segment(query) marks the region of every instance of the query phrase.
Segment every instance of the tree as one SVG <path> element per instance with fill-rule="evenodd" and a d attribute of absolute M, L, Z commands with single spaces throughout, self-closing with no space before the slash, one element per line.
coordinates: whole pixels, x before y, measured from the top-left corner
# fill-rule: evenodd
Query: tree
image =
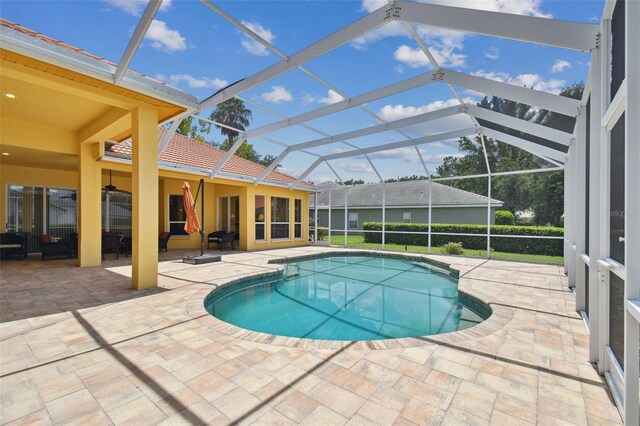
<path fill-rule="evenodd" d="M 358 185 L 365 184 L 365 181 L 361 179 L 356 180 L 352 179 L 347 180 L 343 181 L 344 186 L 349 185 Z"/>
<path fill-rule="evenodd" d="M 505 202 L 504 208 L 513 212 L 531 210 L 535 213 L 535 224 L 548 224 L 559 225 L 564 208 L 564 187 L 563 172 L 550 172 L 525 175 L 498 176 L 492 180 L 492 198 L 501 200 Z M 575 120 L 564 115 L 531 107 L 527 105 L 496 97 L 485 97 L 478 105 L 485 108 L 568 132 L 572 132 L 575 125 Z M 533 155 L 519 148 L 485 137 L 488 162 L 492 172 L 533 169 L 549 164 Z M 460 176 L 487 173 L 486 164 L 480 138 L 476 137 L 475 142 L 465 137 L 458 141 L 460 152 L 465 153 L 464 157 L 448 156 L 436 170 L 438 176 Z M 449 185 L 479 194 L 487 194 L 487 178 L 454 180 Z M 534 142 L 539 142 L 540 138 L 482 120 L 478 120 L 482 126 L 495 129 Z M 584 83 L 576 83 L 560 91 L 560 95 L 577 99 L 581 99 L 584 88 Z"/>
<path fill-rule="evenodd" d="M 219 104 L 211 114 L 210 119 L 219 123 L 244 131 L 250 125 L 252 118 L 252 111 L 245 106 L 242 100 L 236 98 L 232 98 Z M 262 156 L 256 152 L 252 145 L 245 141 L 236 151 L 234 155 L 257 163 L 268 167 L 277 157 L 270 154 Z M 226 139 L 219 143 L 211 143 L 216 147 L 225 151 L 229 150 L 237 140 L 239 132 L 219 125 L 215 125 Z M 276 169 L 280 167 L 279 163 L 275 168 Z"/>
<path fill-rule="evenodd" d="M 250 125 L 252 118 L 252 111 L 245 106 L 243 101 L 237 98 L 231 98 L 217 105 L 216 109 L 210 114 L 210 119 L 217 122 L 243 131 Z M 229 146 L 233 145 L 237 139 L 239 134 L 236 130 L 232 130 L 228 128 L 218 125 L 214 125 L 220 130 L 221 134 L 227 137 Z"/>
<path fill-rule="evenodd" d="M 429 177 L 422 175 L 419 176 L 414 174 L 415 175 L 410 176 L 406 176 L 394 178 L 390 178 L 385 180 L 386 183 L 401 182 L 412 181 L 429 179 L 427 178 Z"/>
<path fill-rule="evenodd" d="M 186 136 L 192 139 L 198 140 L 202 142 L 207 142 L 205 138 L 201 135 L 204 133 L 209 134 L 211 129 L 211 124 L 205 121 L 199 120 L 192 116 L 183 119 L 177 129 L 176 133 Z"/>

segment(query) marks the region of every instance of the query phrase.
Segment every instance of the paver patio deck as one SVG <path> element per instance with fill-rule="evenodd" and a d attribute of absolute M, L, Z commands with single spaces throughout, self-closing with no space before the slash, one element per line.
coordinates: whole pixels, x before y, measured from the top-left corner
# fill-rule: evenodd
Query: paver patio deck
<path fill-rule="evenodd" d="M 478 338 L 471 333 L 452 338 L 419 340 L 390 349 L 377 349 L 358 343 L 329 347 L 281 342 L 264 343 L 215 329 L 193 306 L 218 285 L 230 279 L 278 269 L 268 260 L 304 254 L 341 251 L 333 248 L 309 247 L 258 252 L 225 252 L 221 263 L 186 267 L 179 259 L 188 252 L 175 251 L 160 254 L 159 288 L 145 291 L 130 290 L 130 259 L 107 260 L 102 267 L 76 268 L 71 261 L 2 261 L 0 272 L 0 421 L 4 424 L 192 424 L 461 424 L 620 424 L 620 417 L 602 378 L 587 361 L 587 333 L 581 318 L 574 312 L 574 300 L 561 267 L 458 257 L 429 256 L 460 269 L 460 288 L 485 300 L 504 316 L 498 328 Z"/>

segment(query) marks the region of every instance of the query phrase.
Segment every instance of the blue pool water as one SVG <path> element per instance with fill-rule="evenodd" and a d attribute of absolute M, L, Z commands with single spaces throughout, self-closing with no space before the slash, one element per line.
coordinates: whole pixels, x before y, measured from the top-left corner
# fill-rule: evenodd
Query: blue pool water
<path fill-rule="evenodd" d="M 341 340 L 371 340 L 440 334 L 470 327 L 486 319 L 488 308 L 484 309 L 475 301 L 467 301 L 467 297 L 457 291 L 457 281 L 449 276 L 448 272 L 428 264 L 387 258 L 359 256 L 333 256 L 287 263 L 281 279 L 267 278 L 260 282 L 252 281 L 236 284 L 215 293 L 205 300 L 205 307 L 209 313 L 224 321 L 249 330 L 278 335 L 314 339 Z"/>

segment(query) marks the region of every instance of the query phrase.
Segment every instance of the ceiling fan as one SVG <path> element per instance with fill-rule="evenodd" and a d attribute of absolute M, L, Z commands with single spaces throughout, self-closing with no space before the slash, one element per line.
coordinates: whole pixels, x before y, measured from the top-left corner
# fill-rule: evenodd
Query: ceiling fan
<path fill-rule="evenodd" d="M 119 190 L 116 186 L 112 184 L 112 170 L 109 170 L 109 184 L 104 187 L 103 189 L 106 193 L 115 192 L 127 194 L 131 194 L 129 193 L 131 192 L 123 190 Z"/>

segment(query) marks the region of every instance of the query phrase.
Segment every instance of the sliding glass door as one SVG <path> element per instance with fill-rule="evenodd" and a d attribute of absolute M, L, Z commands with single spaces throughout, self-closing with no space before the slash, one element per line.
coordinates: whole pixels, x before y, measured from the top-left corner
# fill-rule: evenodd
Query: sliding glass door
<path fill-rule="evenodd" d="M 218 230 L 229 232 L 233 232 L 239 235 L 240 229 L 240 215 L 239 196 L 227 196 L 218 198 Z"/>
<path fill-rule="evenodd" d="M 37 242 L 37 237 L 42 234 L 48 234 L 68 241 L 72 232 L 77 232 L 77 194 L 75 190 L 14 185 L 9 185 L 7 193 L 7 220 L 6 227 L 7 231 L 21 234 L 27 242 L 28 251 L 31 253 L 40 251 Z"/>

